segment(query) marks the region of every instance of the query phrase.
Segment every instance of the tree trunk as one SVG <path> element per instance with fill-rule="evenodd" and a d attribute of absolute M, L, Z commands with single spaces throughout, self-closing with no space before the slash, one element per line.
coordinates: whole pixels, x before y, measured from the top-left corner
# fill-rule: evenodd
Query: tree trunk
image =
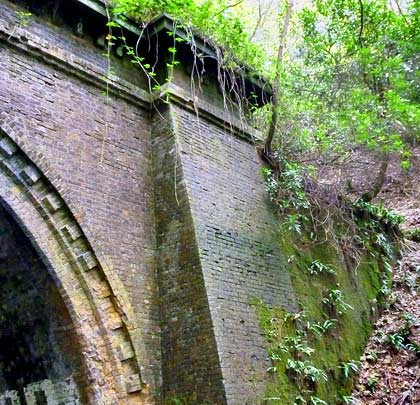
<path fill-rule="evenodd" d="M 361 199 L 366 202 L 372 201 L 380 192 L 385 182 L 387 170 L 389 165 L 390 157 L 390 153 L 384 153 L 382 156 L 382 160 L 377 174 L 374 182 L 372 186 L 371 190 L 368 191 L 362 194 Z"/>
<path fill-rule="evenodd" d="M 272 145 L 278 121 L 278 113 L 280 89 L 281 72 L 280 68 L 283 62 L 284 49 L 286 44 L 287 35 L 290 23 L 294 1 L 295 0 L 288 0 L 286 12 L 284 16 L 276 62 L 276 73 L 273 87 L 272 108 L 272 112 L 269 129 L 267 135 L 262 152 L 262 159 L 271 165 L 273 165 L 272 152 Z"/>

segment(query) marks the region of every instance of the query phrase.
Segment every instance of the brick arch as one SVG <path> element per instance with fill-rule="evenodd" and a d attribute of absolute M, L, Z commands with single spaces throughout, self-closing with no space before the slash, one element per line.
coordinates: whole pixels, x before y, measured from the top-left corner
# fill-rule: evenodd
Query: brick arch
<path fill-rule="evenodd" d="M 20 138 L 14 125 L 0 121 L 0 203 L 11 213 L 30 240 L 47 267 L 55 282 L 71 316 L 81 349 L 81 355 L 85 368 L 87 383 L 86 392 L 91 404 L 140 404 L 146 401 L 140 372 L 139 355 L 141 351 L 139 332 L 134 319 L 134 314 L 120 280 L 94 251 L 61 193 L 57 190 L 42 171 L 42 164 L 36 165 L 17 144 Z M 12 131 L 14 137 L 8 136 Z"/>

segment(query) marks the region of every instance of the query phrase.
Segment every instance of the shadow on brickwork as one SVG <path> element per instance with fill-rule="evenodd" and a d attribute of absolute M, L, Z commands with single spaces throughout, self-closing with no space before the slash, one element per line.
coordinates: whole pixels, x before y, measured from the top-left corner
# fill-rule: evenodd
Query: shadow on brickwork
<path fill-rule="evenodd" d="M 77 383 L 80 367 L 75 351 L 76 346 L 71 321 L 56 287 L 47 270 L 26 237 L 9 214 L 0 205 L 0 404 L 10 405 L 19 404 L 80 404 L 80 395 Z"/>

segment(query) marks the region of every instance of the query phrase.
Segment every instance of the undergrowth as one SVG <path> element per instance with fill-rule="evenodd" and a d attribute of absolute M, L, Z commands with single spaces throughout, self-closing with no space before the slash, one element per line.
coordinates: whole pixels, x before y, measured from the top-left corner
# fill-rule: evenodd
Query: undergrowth
<path fill-rule="evenodd" d="M 360 200 L 351 200 L 319 185 L 313 177 L 297 163 L 281 157 L 278 164 L 278 170 L 264 167 L 263 172 L 267 192 L 277 212 L 281 223 L 279 232 L 281 247 L 287 259 L 287 266 L 300 309 L 298 313 L 288 313 L 279 308 L 271 308 L 261 301 L 253 301 L 263 331 L 268 342 L 271 365 L 268 370 L 275 379 L 268 385 L 265 399 L 266 403 L 293 404 L 353 404 L 351 394 L 354 378 L 357 374 L 360 365 L 358 361 L 371 330 L 371 325 L 390 292 L 392 267 L 398 251 L 400 232 L 399 227 L 403 218 L 382 206 Z"/>

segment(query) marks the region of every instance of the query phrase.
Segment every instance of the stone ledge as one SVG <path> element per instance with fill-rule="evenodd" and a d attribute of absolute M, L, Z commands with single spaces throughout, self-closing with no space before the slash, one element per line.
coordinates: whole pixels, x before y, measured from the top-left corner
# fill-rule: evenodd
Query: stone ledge
<path fill-rule="evenodd" d="M 141 108 L 151 110 L 153 106 L 163 101 L 165 95 L 169 95 L 172 101 L 192 111 L 198 111 L 200 115 L 221 127 L 228 130 L 233 134 L 249 142 L 254 143 L 263 139 L 262 133 L 237 118 L 232 117 L 226 112 L 213 106 L 204 100 L 196 99 L 187 91 L 173 83 L 165 83 L 160 90 L 150 94 L 122 79 L 112 76 L 108 85 L 109 92 L 133 104 L 139 105 Z M 103 74 L 93 65 L 61 49 L 49 47 L 42 39 L 21 28 L 11 28 L 5 21 L 0 21 L 0 41 L 4 42 L 20 51 L 38 58 L 103 90 L 107 87 Z"/>
<path fill-rule="evenodd" d="M 250 126 L 244 121 L 229 114 L 229 112 L 224 111 L 203 100 L 200 100 L 198 96 L 194 99 L 194 96 L 189 92 L 173 83 L 166 83 L 157 91 L 152 94 L 154 104 L 163 103 L 166 96 L 169 96 L 171 101 L 188 110 L 194 112 L 198 111 L 199 115 L 220 127 L 227 130 L 232 134 L 252 144 L 263 140 L 263 134 L 256 129 Z"/>
<path fill-rule="evenodd" d="M 121 98 L 133 104 L 138 105 L 144 109 L 150 109 L 151 97 L 146 91 L 139 88 L 124 80 L 112 75 L 107 79 L 104 77 L 104 73 L 97 69 L 97 67 L 83 59 L 77 57 L 69 52 L 57 47 L 51 47 L 46 41 L 24 29 L 20 27 L 12 27 L 8 22 L 0 20 L 0 42 L 5 42 L 10 46 L 54 66 L 59 69 L 103 90 L 107 90 L 112 94 Z"/>

